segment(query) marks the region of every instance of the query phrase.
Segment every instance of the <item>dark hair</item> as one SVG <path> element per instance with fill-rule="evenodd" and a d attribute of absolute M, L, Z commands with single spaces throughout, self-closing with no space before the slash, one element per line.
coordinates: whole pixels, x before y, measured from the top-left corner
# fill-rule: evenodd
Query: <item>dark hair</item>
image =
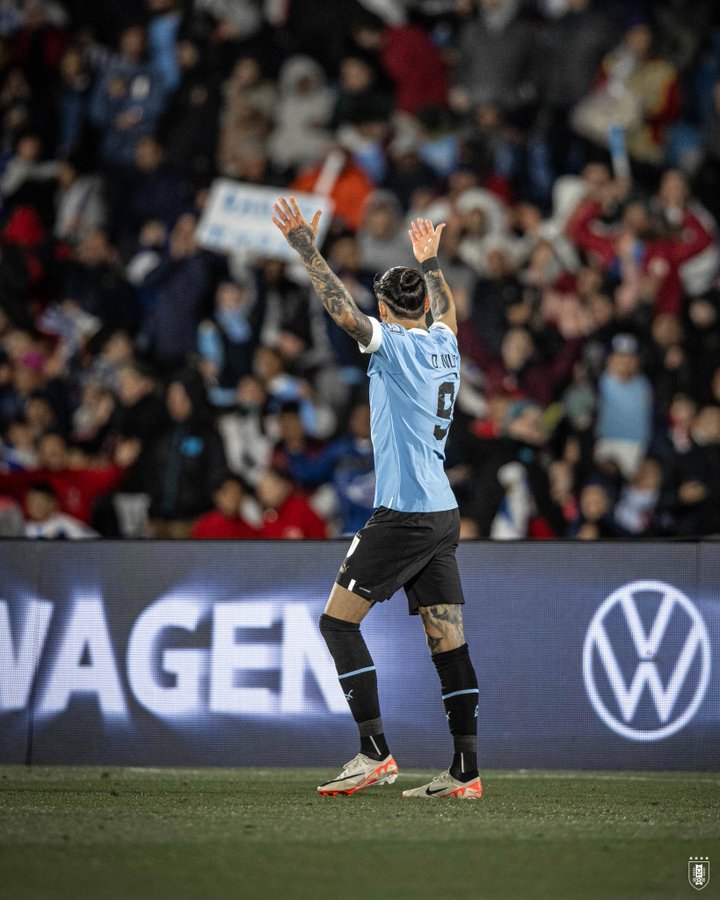
<path fill-rule="evenodd" d="M 155 382 L 157 379 L 154 371 L 151 365 L 147 362 L 136 358 L 133 358 L 121 364 L 118 371 L 128 371 L 141 378 Z"/>
<path fill-rule="evenodd" d="M 271 465 L 266 469 L 266 473 L 271 475 L 291 485 L 294 485 L 293 479 L 289 472 L 281 466 L 277 465 Z"/>
<path fill-rule="evenodd" d="M 213 494 L 220 490 L 227 482 L 232 482 L 240 486 L 244 493 L 248 493 L 248 488 L 246 482 L 242 478 L 226 468 L 216 474 L 211 480 L 211 491 Z"/>
<path fill-rule="evenodd" d="M 413 318 L 419 318 L 422 312 L 427 291 L 425 281 L 421 273 L 415 269 L 401 266 L 396 266 L 388 270 L 382 275 L 376 275 L 374 279 L 374 288 L 377 298 L 385 303 L 398 315 Z"/>
<path fill-rule="evenodd" d="M 56 491 L 50 483 L 45 481 L 37 481 L 30 484 L 27 489 L 27 493 L 33 492 L 42 494 L 52 498 L 53 500 L 57 500 Z"/>

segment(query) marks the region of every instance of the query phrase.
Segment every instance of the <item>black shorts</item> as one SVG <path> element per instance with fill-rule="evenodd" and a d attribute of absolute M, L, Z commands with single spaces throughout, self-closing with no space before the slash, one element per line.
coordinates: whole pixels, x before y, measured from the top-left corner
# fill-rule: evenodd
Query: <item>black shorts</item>
<path fill-rule="evenodd" d="M 354 538 L 336 579 L 336 583 L 370 602 L 381 602 L 389 598 L 402 586 L 406 592 L 410 615 L 418 615 L 419 607 L 443 604 L 464 604 L 464 598 L 455 553 L 458 544 L 460 519 L 458 509 L 427 513 L 402 513 L 380 506 Z"/>

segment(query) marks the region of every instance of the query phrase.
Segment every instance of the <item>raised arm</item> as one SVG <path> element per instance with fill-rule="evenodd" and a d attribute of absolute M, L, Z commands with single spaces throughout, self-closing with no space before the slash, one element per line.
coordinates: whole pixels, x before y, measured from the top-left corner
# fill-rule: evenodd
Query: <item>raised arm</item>
<path fill-rule="evenodd" d="M 441 271 L 437 256 L 440 238 L 445 225 L 443 222 L 434 229 L 431 220 L 419 218 L 412 222 L 408 231 L 416 260 L 421 264 L 425 279 L 434 322 L 441 322 L 448 326 L 457 335 L 457 319 L 455 305 L 452 293 Z"/>
<path fill-rule="evenodd" d="M 274 206 L 275 214 L 271 219 L 283 234 L 289 244 L 299 255 L 309 275 L 313 285 L 323 305 L 335 322 L 353 338 L 365 346 L 370 342 L 373 331 L 370 319 L 360 310 L 340 279 L 334 274 L 315 245 L 315 240 L 321 211 L 316 212 L 309 224 L 300 211 L 294 197 L 289 201 L 282 197 Z"/>

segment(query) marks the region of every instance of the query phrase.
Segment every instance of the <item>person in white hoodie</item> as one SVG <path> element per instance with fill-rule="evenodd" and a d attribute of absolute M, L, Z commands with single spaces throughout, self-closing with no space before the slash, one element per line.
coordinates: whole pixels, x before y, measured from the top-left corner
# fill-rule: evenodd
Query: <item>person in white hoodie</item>
<path fill-rule="evenodd" d="M 335 100 L 333 91 L 327 86 L 325 75 L 321 67 L 309 57 L 296 56 L 287 60 L 281 70 L 279 78 L 279 96 L 276 109 L 275 125 L 268 142 L 268 151 L 273 164 L 283 170 L 305 166 L 318 162 L 332 144 L 332 136 L 327 126 L 332 116 Z"/>

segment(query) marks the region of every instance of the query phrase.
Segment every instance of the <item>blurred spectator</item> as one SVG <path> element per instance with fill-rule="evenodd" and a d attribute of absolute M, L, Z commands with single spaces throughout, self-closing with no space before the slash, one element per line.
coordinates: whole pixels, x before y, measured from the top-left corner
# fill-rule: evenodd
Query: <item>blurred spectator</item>
<path fill-rule="evenodd" d="M 720 480 L 717 475 L 720 470 L 720 406 L 704 406 L 696 415 L 691 431 L 692 445 L 684 452 L 676 452 L 671 462 L 668 478 L 663 490 L 663 506 L 672 516 L 672 529 L 681 535 L 713 535 L 720 532 Z"/>
<path fill-rule="evenodd" d="M 193 526 L 190 536 L 194 538 L 211 539 L 245 539 L 258 537 L 258 531 L 241 515 L 241 505 L 243 500 L 244 490 L 241 480 L 234 475 L 223 474 L 216 479 L 216 486 L 212 495 L 215 508 L 198 519 Z"/>
<path fill-rule="evenodd" d="M 647 535 L 653 533 L 655 509 L 659 500 L 662 480 L 662 469 L 658 461 L 652 458 L 646 458 L 639 466 L 636 473 L 630 482 L 622 488 L 614 513 L 614 520 L 621 532 L 630 535 Z"/>
<path fill-rule="evenodd" d="M 124 470 L 136 460 L 140 447 L 136 441 L 126 441 L 117 446 L 114 463 L 98 466 L 82 465 L 78 467 L 74 466 L 70 449 L 62 435 L 50 432 L 42 436 L 38 442 L 38 467 L 4 474 L 0 472 L 0 491 L 23 500 L 30 485 L 40 481 L 49 483 L 55 492 L 60 511 L 75 517 L 85 524 L 90 523 L 95 502 L 103 495 L 113 490 L 121 480 Z"/>
<path fill-rule="evenodd" d="M 553 144 L 559 137 L 564 157 L 558 152 L 555 157 L 566 165 L 569 145 L 565 126 L 569 110 L 591 91 L 602 59 L 613 40 L 615 30 L 611 20 L 606 15 L 602 3 L 591 0 L 567 0 L 561 14 L 547 22 L 540 36 L 540 59 L 542 100 L 552 113 L 554 127 L 550 133 Z"/>
<path fill-rule="evenodd" d="M 534 40 L 532 27 L 521 14 L 521 0 L 481 0 L 477 13 L 472 14 L 461 26 L 451 102 L 457 110 L 466 111 L 472 106 L 484 103 L 496 103 L 514 109 L 532 101 L 534 97 L 533 74 Z M 465 4 L 465 8 L 473 9 L 475 4 Z"/>
<path fill-rule="evenodd" d="M 90 233 L 103 228 L 106 221 L 106 211 L 101 178 L 96 174 L 85 174 L 81 172 L 78 161 L 71 156 L 61 161 L 57 174 L 58 186 L 55 199 L 56 203 L 56 212 L 54 234 L 56 238 L 72 244 L 78 243 Z"/>
<path fill-rule="evenodd" d="M 18 417 L 10 420 L 3 434 L 2 455 L 2 468 L 8 471 L 31 469 L 37 467 L 37 456 L 32 432 L 26 420 Z"/>
<path fill-rule="evenodd" d="M 115 401 L 112 392 L 100 382 L 89 380 L 85 383 L 80 402 L 73 413 L 71 439 L 74 444 L 91 454 L 99 453 L 108 435 L 110 427 L 110 422 L 115 406 Z"/>
<path fill-rule="evenodd" d="M 192 214 L 185 214 L 179 218 L 170 235 L 169 244 L 158 265 L 147 274 L 142 283 L 143 288 L 151 290 L 156 295 L 148 307 L 140 327 L 139 344 L 143 352 L 151 356 L 154 361 L 166 371 L 171 371 L 184 363 L 188 355 L 195 350 L 197 339 L 197 324 L 201 308 L 209 289 L 209 269 L 207 259 L 197 246 L 195 239 L 196 220 Z"/>
<path fill-rule="evenodd" d="M 268 398 L 268 408 L 270 412 L 277 413 L 285 403 L 297 403 L 304 430 L 312 437 L 322 439 L 330 435 L 336 424 L 335 414 L 328 404 L 316 396 L 308 382 L 288 373 L 284 365 L 282 355 L 277 348 L 261 346 L 256 352 L 254 363 L 254 373 L 261 381 Z"/>
<path fill-rule="evenodd" d="M 182 16 L 180 0 L 148 0 L 147 5 L 150 15 L 147 30 L 148 56 L 152 68 L 161 74 L 165 92 L 175 89 L 180 79 L 180 67 L 176 52 L 176 44 Z"/>
<path fill-rule="evenodd" d="M 267 394 L 261 380 L 253 376 L 245 376 L 238 384 L 235 395 L 235 409 L 221 415 L 218 420 L 218 428 L 222 438 L 226 457 L 230 470 L 252 486 L 256 485 L 270 461 L 272 453 L 272 440 L 266 430 L 265 416 L 267 401 Z"/>
<path fill-rule="evenodd" d="M 136 360 L 129 360 L 117 370 L 117 392 L 118 402 L 113 411 L 108 430 L 114 441 L 135 440 L 140 443 L 141 450 L 135 463 L 126 471 L 121 486 L 122 493 L 133 493 L 147 491 L 147 472 L 157 442 L 167 426 L 168 418 L 166 407 L 159 395 L 157 380 L 148 366 Z"/>
<path fill-rule="evenodd" d="M 324 193 L 328 193 L 334 203 L 334 214 L 342 224 L 354 231 L 360 226 L 365 203 L 372 192 L 373 185 L 366 173 L 352 159 L 349 153 L 343 149 L 333 148 L 320 165 L 314 166 L 302 172 L 292 183 L 293 190 Z"/>
<path fill-rule="evenodd" d="M 610 127 L 615 124 L 625 130 L 629 155 L 644 164 L 657 165 L 662 164 L 664 153 L 663 143 L 667 126 L 678 118 L 680 102 L 677 72 L 671 63 L 656 56 L 653 51 L 653 33 L 648 23 L 641 20 L 633 23 L 624 34 L 622 41 L 603 61 L 599 78 L 593 93 L 576 107 L 573 113 L 573 125 L 580 133 L 599 143 L 607 145 Z"/>
<path fill-rule="evenodd" d="M 101 151 L 104 162 L 115 167 L 128 167 L 134 162 L 138 140 L 143 136 L 151 134 L 160 116 L 166 87 L 162 75 L 153 69 L 145 60 L 146 35 L 142 26 L 134 25 L 122 31 L 119 40 L 119 52 L 108 60 L 99 76 L 93 92 L 90 113 L 93 122 L 101 132 Z"/>
<path fill-rule="evenodd" d="M 92 80 L 80 48 L 72 45 L 65 52 L 60 63 L 59 72 L 61 80 L 61 91 L 59 99 L 58 120 L 58 134 L 56 144 L 56 153 L 59 158 L 66 158 L 80 151 L 83 140 L 89 140 L 88 127 Z"/>
<path fill-rule="evenodd" d="M 399 25 L 388 25 L 381 37 L 381 59 L 386 70 L 393 81 L 395 89 L 395 108 L 399 111 L 414 114 L 422 107 L 445 106 L 448 100 L 448 81 L 447 64 L 442 52 L 431 39 L 425 28 L 411 20 Z M 418 66 L 418 59 L 422 59 L 422 66 Z"/>
<path fill-rule="evenodd" d="M 98 227 L 87 232 L 74 249 L 72 255 L 62 266 L 62 297 L 73 299 L 84 312 L 97 317 L 110 330 L 125 328 L 133 332 L 137 327 L 137 312 L 134 292 L 126 280 L 122 271 L 117 250 L 110 242 L 107 232 Z"/>
<path fill-rule="evenodd" d="M 245 57 L 237 61 L 230 77 L 223 87 L 224 103 L 221 114 L 218 154 L 218 167 L 221 173 L 229 177 L 237 176 L 242 168 L 242 158 L 248 143 L 264 142 L 270 133 L 276 101 L 276 88 L 272 81 L 264 77 L 260 61 L 253 57 Z"/>
<path fill-rule="evenodd" d="M 542 410 L 538 405 L 526 400 L 516 400 L 503 405 L 502 421 L 496 436 L 479 438 L 471 433 L 454 437 L 465 445 L 464 457 L 470 461 L 475 474 L 460 490 L 464 537 L 491 537 L 499 539 L 560 536 L 565 528 L 560 506 L 552 497 L 547 476 L 540 462 L 540 452 L 547 442 L 549 435 L 542 418 Z"/>
<path fill-rule="evenodd" d="M 65 513 L 60 512 L 55 491 L 49 483 L 37 481 L 31 484 L 28 489 L 25 498 L 25 504 L 27 516 L 25 527 L 25 537 L 32 538 L 55 539 L 76 539 L 91 538 L 99 536 L 96 532 L 78 519 Z"/>
<path fill-rule="evenodd" d="M 568 536 L 580 540 L 595 540 L 616 537 L 618 533 L 611 519 L 612 503 L 611 492 L 605 483 L 598 480 L 586 484 L 581 490 L 579 500 L 579 518 L 569 529 Z"/>
<path fill-rule="evenodd" d="M 340 533 L 344 535 L 354 534 L 363 526 L 372 513 L 374 500 L 375 480 L 372 444 L 370 440 L 370 418 L 369 405 L 363 401 L 352 408 L 346 433 L 312 455 L 305 453 L 299 448 L 290 448 L 288 455 L 290 473 L 302 486 L 315 487 L 327 483 L 332 483 L 340 516 Z"/>
<path fill-rule="evenodd" d="M 155 137 L 148 135 L 138 139 L 134 160 L 135 166 L 129 181 L 128 207 L 126 225 L 130 233 L 137 233 L 141 225 L 150 220 L 161 222 L 168 230 L 173 227 L 182 213 L 191 207 L 189 191 L 179 176 L 167 163 L 164 150 Z"/>
<path fill-rule="evenodd" d="M 624 208 L 621 222 L 608 223 L 608 217 L 618 211 L 619 201 L 626 198 L 627 185 L 622 182 L 607 182 L 595 194 L 582 201 L 569 218 L 566 228 L 568 236 L 595 263 L 601 265 L 606 272 L 620 277 L 623 282 L 617 292 L 618 299 L 629 312 L 641 302 L 653 303 L 655 312 L 680 313 L 683 299 L 681 267 L 701 257 L 713 242 L 712 223 L 703 221 L 690 207 L 685 208 L 676 219 L 675 230 L 671 233 L 653 231 L 647 209 L 640 203 L 627 204 Z"/>
<path fill-rule="evenodd" d="M 393 109 L 392 93 L 373 64 L 372 57 L 361 53 L 354 53 L 343 58 L 340 64 L 339 79 L 339 87 L 333 117 L 334 128 L 347 124 L 357 124 L 361 122 L 384 122 L 389 120 Z"/>
<path fill-rule="evenodd" d="M 581 348 L 581 341 L 577 339 L 566 342 L 554 359 L 546 361 L 537 359 L 535 343 L 529 330 L 522 327 L 511 327 L 503 337 L 499 355 L 494 354 L 476 332 L 471 322 L 466 321 L 459 324 L 458 336 L 461 351 L 482 371 L 486 394 L 505 394 L 519 398 L 528 398 L 546 406 L 555 396 L 561 384 L 567 381 Z"/>
<path fill-rule="evenodd" d="M 173 380 L 168 387 L 166 401 L 170 424 L 157 441 L 147 470 L 148 488 L 151 498 L 150 510 L 153 535 L 159 538 L 183 538 L 189 536 L 195 519 L 212 508 L 212 486 L 217 475 L 226 468 L 222 442 L 213 422 L 207 403 L 202 383 L 197 374 L 188 372 Z"/>
<path fill-rule="evenodd" d="M 649 445 L 652 434 L 652 416 L 653 396 L 651 384 L 640 370 L 638 342 L 634 336 L 622 333 L 613 339 L 611 353 L 608 357 L 605 370 L 599 379 L 598 402 L 598 417 L 596 428 L 595 460 L 599 463 L 617 466 L 623 476 L 629 479 L 635 475 Z"/>
<path fill-rule="evenodd" d="M 30 204 L 37 208 L 43 208 L 48 202 L 58 171 L 58 162 L 42 160 L 42 143 L 38 134 L 27 132 L 18 138 L 13 155 L 7 160 L 0 178 L 0 193 L 5 211 L 15 206 Z"/>
<path fill-rule="evenodd" d="M 395 195 L 404 212 L 411 207 L 418 193 L 426 190 L 431 195 L 435 193 L 438 185 L 438 179 L 432 168 L 420 158 L 420 142 L 416 136 L 397 134 L 387 148 L 388 156 L 388 164 L 382 184 L 383 188 Z"/>
<path fill-rule="evenodd" d="M 220 106 L 220 93 L 217 81 L 208 70 L 198 45 L 189 39 L 183 39 L 177 43 L 177 55 L 181 73 L 180 82 L 166 99 L 164 109 L 156 130 L 156 136 L 165 149 L 168 163 L 195 184 L 203 184 L 213 174 L 217 139 L 216 123 Z"/>
<path fill-rule="evenodd" d="M 400 265 L 413 266 L 411 249 L 407 237 L 407 230 L 401 215 L 401 208 L 394 195 L 384 191 L 377 191 L 368 198 L 364 210 L 362 224 L 358 231 L 358 243 L 361 267 L 369 271 L 381 273 L 394 266 Z"/>
<path fill-rule="evenodd" d="M 292 480 L 282 469 L 270 468 L 262 475 L 257 486 L 257 496 L 263 508 L 263 522 L 261 530 L 261 538 L 307 539 L 321 539 L 327 536 L 326 525 L 313 510 L 306 499 L 294 491 Z"/>
<path fill-rule="evenodd" d="M 326 84 L 325 76 L 321 67 L 309 57 L 293 57 L 285 62 L 279 76 L 279 95 L 275 108 L 275 125 L 268 144 L 270 157 L 274 165 L 283 170 L 293 167 L 316 164 L 322 157 L 333 141 L 328 126 L 331 118 L 334 100 L 332 91 Z"/>
<path fill-rule="evenodd" d="M 202 368 L 211 399 L 216 406 L 232 405 L 235 386 L 245 376 L 250 374 L 260 326 L 256 290 L 250 279 L 242 284 L 234 282 L 222 282 L 216 289 L 213 317 L 200 322 L 198 337 L 198 349 L 203 361 Z"/>

